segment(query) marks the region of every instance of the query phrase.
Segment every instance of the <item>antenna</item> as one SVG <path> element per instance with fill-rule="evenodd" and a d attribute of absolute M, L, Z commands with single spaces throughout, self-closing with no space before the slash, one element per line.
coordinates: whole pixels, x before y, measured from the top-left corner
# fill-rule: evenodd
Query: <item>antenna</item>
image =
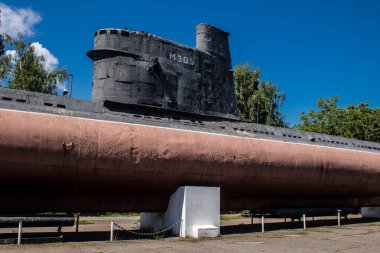
<path fill-rule="evenodd" d="M 74 79 L 73 74 L 70 74 L 70 92 L 69 97 L 72 98 L 72 94 L 73 86 Z"/>

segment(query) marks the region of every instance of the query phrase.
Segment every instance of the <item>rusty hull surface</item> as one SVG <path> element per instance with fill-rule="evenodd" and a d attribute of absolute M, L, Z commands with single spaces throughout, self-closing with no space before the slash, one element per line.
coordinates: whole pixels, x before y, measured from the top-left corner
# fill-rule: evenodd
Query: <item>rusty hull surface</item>
<path fill-rule="evenodd" d="M 298 143 L 249 138 L 127 123 L 120 123 L 39 113 L 16 111 L 0 109 L 0 212 L 75 211 L 162 211 L 166 209 L 168 198 L 180 185 L 188 185 L 221 186 L 221 210 L 258 208 L 331 206 L 351 206 L 380 205 L 380 171 L 380 154 L 376 153 Z"/>

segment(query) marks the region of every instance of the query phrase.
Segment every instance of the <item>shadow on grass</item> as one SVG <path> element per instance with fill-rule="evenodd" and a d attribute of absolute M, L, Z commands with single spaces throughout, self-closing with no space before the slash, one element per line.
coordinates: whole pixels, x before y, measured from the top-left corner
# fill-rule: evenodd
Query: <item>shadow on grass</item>
<path fill-rule="evenodd" d="M 23 233 L 22 236 L 23 240 L 23 244 L 34 243 L 57 242 L 61 241 L 66 242 L 78 242 L 101 241 L 110 241 L 110 231 L 86 231 L 84 232 L 66 232 L 62 233 L 62 237 L 60 237 L 60 234 L 52 232 L 47 232 L 39 233 L 35 232 Z M 132 234 L 128 232 L 115 230 L 114 235 L 114 241 L 123 240 L 139 240 L 146 239 L 159 240 L 163 238 L 174 237 L 168 233 L 163 236 L 162 234 L 157 236 L 149 235 L 138 235 Z M 12 242 L 11 238 L 15 242 L 17 242 L 17 233 L 7 233 L 5 234 L 0 234 L 0 244 L 8 242 Z M 53 240 L 54 237 L 57 240 Z M 43 239 L 46 238 L 46 240 Z"/>
<path fill-rule="evenodd" d="M 64 233 L 64 242 L 73 242 L 96 241 L 109 241 L 110 239 L 110 231 L 99 231 L 95 232 L 81 232 L 77 233 L 73 232 L 69 233 Z M 173 237 L 169 232 L 163 233 L 165 234 L 160 234 L 156 236 L 152 235 L 138 235 L 123 231 L 117 230 L 115 230 L 114 235 L 114 239 L 115 241 L 122 240 L 139 240 L 146 239 L 159 240 L 165 238 Z M 134 231 L 137 232 L 141 232 L 139 231 Z"/>
<path fill-rule="evenodd" d="M 70 242 L 79 242 L 102 241 L 110 241 L 110 231 L 86 231 L 82 232 L 62 232 L 63 238 L 57 240 L 57 241 Z M 221 235 L 240 234 L 259 232 L 261 232 L 261 224 L 254 223 L 256 224 L 246 224 L 223 226 L 221 228 Z M 291 222 L 289 221 L 285 223 L 284 220 L 279 219 L 278 222 L 265 223 L 265 231 L 277 231 L 291 229 L 299 229 L 303 227 L 303 223 L 299 221 Z M 151 235 L 142 236 L 123 231 L 117 230 L 114 232 L 115 237 L 115 241 L 122 240 L 128 241 L 145 239 L 158 240 L 163 238 L 174 237 L 167 233 L 163 236 L 155 237 Z M 56 242 L 52 239 L 45 241 L 41 238 L 45 237 L 48 238 L 58 237 L 59 233 L 23 233 L 23 238 L 36 238 L 39 240 L 25 240 L 25 243 L 33 243 Z M 307 220 L 307 228 L 313 228 L 333 226 L 337 225 L 337 219 L 327 219 L 325 220 Z M 368 224 L 378 222 L 380 221 L 380 219 L 351 218 L 347 220 L 342 219 L 340 228 L 344 229 L 344 224 Z M 0 234 L 0 242 L 5 239 L 18 237 L 16 233 L 9 233 L 5 234 Z"/>

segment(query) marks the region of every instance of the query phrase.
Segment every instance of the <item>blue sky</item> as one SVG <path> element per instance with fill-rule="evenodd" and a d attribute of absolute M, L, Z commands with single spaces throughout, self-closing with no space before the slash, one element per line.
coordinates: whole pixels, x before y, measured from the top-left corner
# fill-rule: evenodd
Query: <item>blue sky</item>
<path fill-rule="evenodd" d="M 145 31 L 195 47 L 195 27 L 197 23 L 208 23 L 230 32 L 230 42 L 233 65 L 249 62 L 262 70 L 262 78 L 274 81 L 287 96 L 283 109 L 287 121 L 293 124 L 298 123 L 301 112 L 316 108 L 316 100 L 321 97 L 339 96 L 341 106 L 360 103 L 360 101 L 369 102 L 371 107 L 380 107 L 380 0 L 332 0 L 240 1 L 162 1 L 94 0 L 90 1 L 4 0 L 3 3 L 14 8 L 28 8 L 40 16 L 31 29 L 35 32 L 26 39 L 43 44 L 59 61 L 59 66 L 66 66 L 74 76 L 73 98 L 90 99 L 91 95 L 92 63 L 85 53 L 93 48 L 93 34 L 98 29 L 111 27 Z"/>

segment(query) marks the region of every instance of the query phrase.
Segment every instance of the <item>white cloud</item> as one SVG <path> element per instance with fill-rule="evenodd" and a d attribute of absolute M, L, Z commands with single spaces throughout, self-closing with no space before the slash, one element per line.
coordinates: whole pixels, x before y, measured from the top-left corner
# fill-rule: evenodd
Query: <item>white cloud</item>
<path fill-rule="evenodd" d="M 57 89 L 62 90 L 60 91 L 64 91 L 68 89 L 67 88 L 66 82 L 60 83 L 61 82 L 57 82 Z"/>
<path fill-rule="evenodd" d="M 37 42 L 34 42 L 30 45 L 34 48 L 34 52 L 36 56 L 44 58 L 43 59 L 43 61 L 41 62 L 44 66 L 46 70 L 50 72 L 57 68 L 58 64 L 59 63 L 57 58 L 52 54 L 51 54 L 49 50 L 43 47 L 41 43 Z"/>
<path fill-rule="evenodd" d="M 30 8 L 18 8 L 10 6 L 0 2 L 1 18 L 0 33 L 9 35 L 12 37 L 16 37 L 18 33 L 22 33 L 25 37 L 34 36 L 34 26 L 42 20 L 41 16 Z M 34 48 L 34 52 L 37 57 L 44 58 L 41 62 L 45 69 L 50 72 L 56 69 L 59 63 L 58 60 L 48 49 L 44 48 L 42 44 L 38 42 L 34 42 L 30 45 Z M 15 50 L 7 50 L 5 55 L 11 55 L 13 62 L 16 58 L 17 54 Z M 67 86 L 63 83 L 58 83 L 58 89 L 64 90 Z"/>
<path fill-rule="evenodd" d="M 42 44 L 38 42 L 34 42 L 30 45 L 34 48 L 34 54 L 38 57 L 42 57 L 43 59 L 41 62 L 46 70 L 50 72 L 56 69 L 59 63 L 58 59 L 52 54 L 50 52 L 48 49 L 44 48 Z M 66 85 L 67 84 L 58 82 L 57 84 L 57 88 L 61 90 L 65 90 L 66 89 Z"/>
<path fill-rule="evenodd" d="M 12 60 L 14 60 L 16 56 L 16 50 L 6 50 L 5 55 L 8 55 L 6 56 L 10 55 L 12 58 Z"/>
<path fill-rule="evenodd" d="M 33 47 L 34 51 L 34 55 L 40 58 L 41 59 L 40 61 L 41 63 L 48 72 L 50 72 L 56 69 L 59 63 L 58 59 L 47 49 L 40 43 L 38 42 L 34 42 L 29 46 Z M 16 50 L 6 50 L 5 55 L 7 55 L 11 56 L 13 63 L 17 58 L 18 56 Z"/>
<path fill-rule="evenodd" d="M 34 35 L 34 26 L 42 20 L 40 15 L 35 12 L 29 8 L 17 8 L 13 7 L 0 3 L 1 15 L 1 23 L 0 32 L 3 33 L 8 34 L 14 38 L 19 32 L 26 36 L 30 36 Z"/>

